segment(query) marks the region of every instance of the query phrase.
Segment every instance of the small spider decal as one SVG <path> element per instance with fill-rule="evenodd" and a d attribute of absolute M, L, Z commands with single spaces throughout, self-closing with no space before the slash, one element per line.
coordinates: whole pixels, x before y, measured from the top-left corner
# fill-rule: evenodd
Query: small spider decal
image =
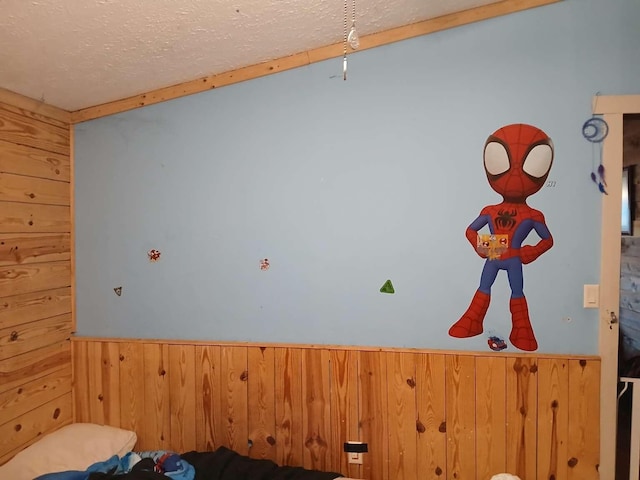
<path fill-rule="evenodd" d="M 508 211 L 501 209 L 498 211 L 498 215 L 496 219 L 496 225 L 501 228 L 510 229 L 514 227 L 516 223 L 517 209 L 512 209 Z"/>
<path fill-rule="evenodd" d="M 147 252 L 149 259 L 151 262 L 155 262 L 159 260 L 161 255 L 161 253 L 160 251 L 155 249 L 152 249 Z"/>

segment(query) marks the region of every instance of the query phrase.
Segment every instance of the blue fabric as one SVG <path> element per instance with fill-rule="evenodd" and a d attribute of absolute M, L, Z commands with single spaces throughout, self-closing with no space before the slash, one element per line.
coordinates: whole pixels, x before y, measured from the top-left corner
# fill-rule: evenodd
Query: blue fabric
<path fill-rule="evenodd" d="M 84 471 L 67 471 L 44 474 L 33 480 L 84 480 L 88 479 L 89 475 L 94 472 L 101 472 L 105 473 L 113 470 L 117 471 L 120 464 L 120 458 L 116 455 L 115 455 L 105 461 L 97 462 L 91 465 Z M 123 459 L 127 457 L 126 455 Z"/>
<path fill-rule="evenodd" d="M 193 466 L 181 458 L 177 453 L 163 450 L 159 450 L 157 451 L 148 451 L 138 452 L 138 455 L 142 458 L 152 458 L 156 464 L 156 470 L 168 477 L 174 480 L 193 480 L 195 476 L 195 470 Z"/>
<path fill-rule="evenodd" d="M 95 463 L 90 466 L 84 471 L 67 471 L 51 473 L 40 476 L 33 480 L 88 480 L 90 474 L 98 472 L 102 473 L 123 474 L 130 472 L 134 466 L 143 458 L 151 458 L 155 465 L 155 470 L 174 480 L 194 480 L 195 474 L 195 470 L 193 466 L 181 458 L 177 453 L 163 450 L 156 450 L 158 451 L 130 452 L 120 459 L 116 454 L 105 461 Z"/>

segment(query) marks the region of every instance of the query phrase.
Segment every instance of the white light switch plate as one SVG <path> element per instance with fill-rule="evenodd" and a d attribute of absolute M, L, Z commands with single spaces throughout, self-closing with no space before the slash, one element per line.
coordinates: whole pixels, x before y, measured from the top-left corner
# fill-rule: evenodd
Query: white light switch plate
<path fill-rule="evenodd" d="M 599 285 L 591 285 L 585 284 L 584 287 L 583 304 L 584 308 L 599 308 Z"/>

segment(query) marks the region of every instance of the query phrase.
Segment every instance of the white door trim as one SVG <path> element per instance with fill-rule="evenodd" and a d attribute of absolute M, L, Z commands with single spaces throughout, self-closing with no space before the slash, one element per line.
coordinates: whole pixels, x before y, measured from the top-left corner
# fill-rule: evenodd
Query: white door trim
<path fill-rule="evenodd" d="M 610 130 L 603 144 L 603 163 L 607 172 L 608 194 L 602 196 L 600 288 L 599 331 L 599 352 L 601 359 L 600 424 L 600 480 L 615 480 L 615 470 L 617 409 L 618 361 L 618 341 L 619 323 L 611 323 L 612 315 L 617 319 L 619 314 L 620 245 L 621 235 L 621 195 L 623 152 L 623 115 L 629 113 L 640 113 L 640 95 L 627 95 L 623 96 L 598 96 L 593 99 L 594 113 L 603 114 Z"/>

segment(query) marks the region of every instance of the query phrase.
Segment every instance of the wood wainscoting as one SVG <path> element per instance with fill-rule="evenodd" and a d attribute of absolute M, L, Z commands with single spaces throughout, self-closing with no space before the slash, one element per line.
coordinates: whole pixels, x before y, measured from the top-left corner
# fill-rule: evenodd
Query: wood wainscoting
<path fill-rule="evenodd" d="M 136 450 L 169 449 L 180 452 L 195 450 L 203 451 L 225 446 L 252 457 L 271 459 L 279 463 L 340 472 L 348 477 L 371 479 L 473 479 L 484 480 L 501 471 L 517 474 L 523 479 L 598 479 L 600 359 L 594 357 L 450 352 L 322 346 L 76 338 L 72 339 L 75 415 L 76 422 L 98 422 L 135 430 L 139 438 Z M 368 443 L 363 465 L 348 464 L 342 445 L 349 440 Z"/>

